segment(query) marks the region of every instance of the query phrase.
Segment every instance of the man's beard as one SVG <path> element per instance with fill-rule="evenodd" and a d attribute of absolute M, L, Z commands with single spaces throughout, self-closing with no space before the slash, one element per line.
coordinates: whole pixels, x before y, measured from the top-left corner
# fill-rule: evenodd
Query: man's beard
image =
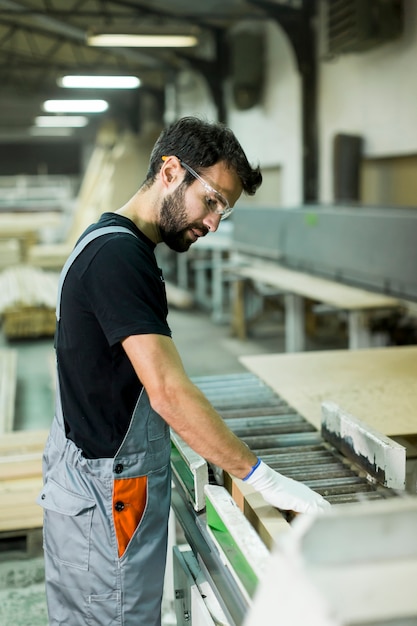
<path fill-rule="evenodd" d="M 188 222 L 184 199 L 186 187 L 182 183 L 175 191 L 165 198 L 162 204 L 160 214 L 160 221 L 159 225 L 161 237 L 164 242 L 168 247 L 177 252 L 186 252 L 194 241 L 187 237 L 188 230 L 194 226 Z M 195 228 L 204 235 L 209 231 L 206 227 L 195 225 Z"/>

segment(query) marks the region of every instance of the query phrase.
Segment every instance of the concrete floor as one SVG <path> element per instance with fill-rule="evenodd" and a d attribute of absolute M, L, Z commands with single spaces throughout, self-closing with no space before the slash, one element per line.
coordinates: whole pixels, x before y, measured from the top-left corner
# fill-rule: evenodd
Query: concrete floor
<path fill-rule="evenodd" d="M 206 313 L 199 311 L 183 311 L 171 310 L 169 318 L 174 340 L 182 357 L 187 373 L 191 376 L 241 372 L 246 370 L 238 361 L 238 357 L 243 355 L 282 351 L 284 343 L 282 325 L 276 319 L 272 327 L 264 326 L 249 341 L 240 341 L 231 337 L 228 325 L 215 325 Z M 18 353 L 18 372 L 15 423 L 15 429 L 30 431 L 39 428 L 48 428 L 52 420 L 54 399 L 53 366 L 53 338 L 8 342 L 0 333 L 0 346 L 15 348 Z M 47 626 L 47 618 L 43 582 L 43 561 L 42 554 L 29 558 L 17 550 L 9 551 L 8 544 L 0 543 L 0 626 Z M 170 607 L 164 608 L 164 626 L 169 626 L 177 623 Z"/>

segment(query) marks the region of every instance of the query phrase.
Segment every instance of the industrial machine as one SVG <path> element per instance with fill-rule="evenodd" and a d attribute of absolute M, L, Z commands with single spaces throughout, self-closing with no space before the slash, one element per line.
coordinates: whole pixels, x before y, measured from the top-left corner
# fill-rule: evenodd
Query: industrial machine
<path fill-rule="evenodd" d="M 414 588 L 415 575 L 417 571 L 417 545 L 416 541 L 417 503 L 415 498 L 394 499 L 366 502 L 360 506 L 349 505 L 332 510 L 332 514 L 314 519 L 298 518 L 293 525 L 293 532 L 281 539 L 272 553 L 244 624 L 248 626 L 291 624 L 296 626 L 414 626 L 417 622 L 417 600 Z"/>
<path fill-rule="evenodd" d="M 374 207 L 346 205 L 312 205 L 296 207 L 240 207 L 233 216 L 233 236 L 232 249 L 248 255 L 268 259 L 286 267 L 404 299 L 417 301 L 417 281 L 414 269 L 417 261 L 417 249 L 415 245 L 417 234 L 417 212 L 411 208 Z"/>
<path fill-rule="evenodd" d="M 304 516 L 293 519 L 270 507 L 249 487 L 209 464 L 192 450 L 176 434 L 172 432 L 173 510 L 185 536 L 184 546 L 174 548 L 174 576 L 176 615 L 178 626 L 244 625 L 317 624 L 322 626 L 359 625 L 361 621 L 343 621 L 345 615 L 329 608 L 321 594 L 320 585 L 312 590 L 308 578 L 311 570 L 308 550 L 303 571 L 304 547 L 313 545 L 322 555 L 321 561 L 313 550 L 314 578 L 322 582 L 331 575 L 331 567 L 361 563 L 360 553 L 357 544 L 350 546 L 346 542 L 361 536 L 361 544 L 369 545 L 368 553 L 364 552 L 364 567 L 368 557 L 383 563 L 387 555 L 385 543 L 387 519 L 404 518 L 403 533 L 396 533 L 397 542 L 387 551 L 396 558 L 401 570 L 401 556 L 417 512 L 414 499 L 404 497 L 405 475 L 405 449 L 397 443 L 367 427 L 332 403 L 324 403 L 322 429 L 318 431 L 253 373 L 233 375 L 200 377 L 194 380 L 233 431 L 261 458 L 279 472 L 303 482 L 324 496 L 333 506 L 330 514 L 316 519 Z M 303 572 L 298 587 L 314 598 L 318 621 L 314 621 L 307 607 L 303 619 L 289 621 L 289 614 L 280 613 L 279 605 L 290 607 L 291 590 L 274 582 L 285 578 L 289 563 L 293 584 L 296 577 L 296 566 Z M 382 529 L 377 539 L 370 520 L 379 519 L 374 528 Z M 260 609 L 258 600 L 269 607 L 268 612 Z M 370 621 L 370 608 L 367 617 L 369 623 L 385 624 L 381 621 Z M 344 536 L 350 522 L 353 531 Z M 386 624 L 407 624 L 402 621 L 391 621 Z M 302 602 L 300 598 L 292 600 L 297 606 Z M 344 511 L 349 512 L 343 525 Z M 339 540 L 339 551 L 334 547 Z"/>

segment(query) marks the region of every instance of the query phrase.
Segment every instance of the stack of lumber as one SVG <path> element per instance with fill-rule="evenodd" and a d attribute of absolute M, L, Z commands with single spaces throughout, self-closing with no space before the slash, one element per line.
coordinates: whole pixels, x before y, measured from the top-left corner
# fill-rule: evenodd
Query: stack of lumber
<path fill-rule="evenodd" d="M 98 134 L 95 146 L 87 166 L 76 201 L 75 206 L 71 219 L 71 224 L 64 240 L 51 244 L 36 244 L 29 249 L 27 259 L 30 264 L 47 269 L 61 269 L 79 237 L 89 225 L 97 221 L 102 213 L 117 210 L 135 194 L 146 175 L 147 163 L 144 159 L 142 146 L 135 134 L 127 131 L 119 132 L 114 124 L 109 123 L 101 128 Z"/>
<path fill-rule="evenodd" d="M 27 260 L 28 251 L 34 246 L 39 239 L 41 232 L 46 229 L 55 229 L 59 227 L 62 221 L 62 217 L 60 213 L 56 211 L 47 211 L 31 212 L 15 210 L 11 207 L 10 211 L 0 211 L 0 240 L 4 241 L 15 240 L 14 246 L 19 245 L 19 257 L 22 262 Z"/>
<path fill-rule="evenodd" d="M 0 269 L 7 267 L 11 265 L 19 264 L 21 261 L 21 248 L 19 242 L 17 238 L 5 239 L 0 238 Z"/>
<path fill-rule="evenodd" d="M 36 497 L 42 486 L 42 453 L 47 435 L 47 430 L 31 431 L 13 431 L 17 373 L 17 350 L 3 349 L 0 352 L 0 497 L 1 504 L 0 511 L 0 539 L 16 536 L 16 532 L 24 531 L 26 536 L 30 529 L 39 529 L 42 525 L 42 512 L 35 502 Z"/>
<path fill-rule="evenodd" d="M 42 509 L 36 503 L 36 498 L 42 487 L 42 455 L 48 432 L 47 430 L 25 431 L 13 431 L 17 374 L 17 351 L 10 349 L 0 349 L 0 499 L 1 503 L 0 512 L 0 542 L 5 542 L 7 547 L 10 538 L 25 537 L 28 552 L 39 544 L 38 535 L 42 526 L 43 520 Z"/>
<path fill-rule="evenodd" d="M 20 265 L 5 269 L 0 274 L 0 314 L 3 320 L 3 331 L 6 337 L 10 339 L 46 336 L 53 336 L 55 329 L 55 311 L 58 286 L 58 274 L 44 271 L 42 269 L 24 265 Z"/>
<path fill-rule="evenodd" d="M 28 260 L 31 265 L 47 269 L 61 269 L 82 232 L 92 223 L 96 221 L 101 212 L 97 205 L 97 186 L 102 176 L 106 174 L 106 169 L 111 158 L 112 146 L 112 140 L 109 136 L 106 141 L 102 141 L 95 147 L 78 195 L 74 212 L 72 216 L 72 222 L 65 239 L 56 243 L 33 245 L 28 252 Z"/>
<path fill-rule="evenodd" d="M 48 433 L 47 429 L 36 431 L 17 431 L 3 434 L 0 440 L 0 498 L 2 505 L 0 509 L 0 538 L 7 538 L 23 532 L 28 536 L 31 531 L 42 528 L 43 519 L 42 508 L 36 504 L 36 499 L 42 487 L 42 455 Z"/>

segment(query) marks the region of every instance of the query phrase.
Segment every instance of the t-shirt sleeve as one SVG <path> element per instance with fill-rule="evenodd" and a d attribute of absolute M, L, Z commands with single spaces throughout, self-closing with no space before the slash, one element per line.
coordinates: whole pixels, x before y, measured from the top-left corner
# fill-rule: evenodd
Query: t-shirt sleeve
<path fill-rule="evenodd" d="M 129 235 L 119 235 L 110 239 L 97 251 L 85 270 L 82 281 L 90 305 L 110 345 L 114 345 L 128 336 L 136 334 L 159 334 L 171 336 L 171 332 L 167 322 L 167 302 L 164 281 L 152 251 L 142 242 Z"/>

